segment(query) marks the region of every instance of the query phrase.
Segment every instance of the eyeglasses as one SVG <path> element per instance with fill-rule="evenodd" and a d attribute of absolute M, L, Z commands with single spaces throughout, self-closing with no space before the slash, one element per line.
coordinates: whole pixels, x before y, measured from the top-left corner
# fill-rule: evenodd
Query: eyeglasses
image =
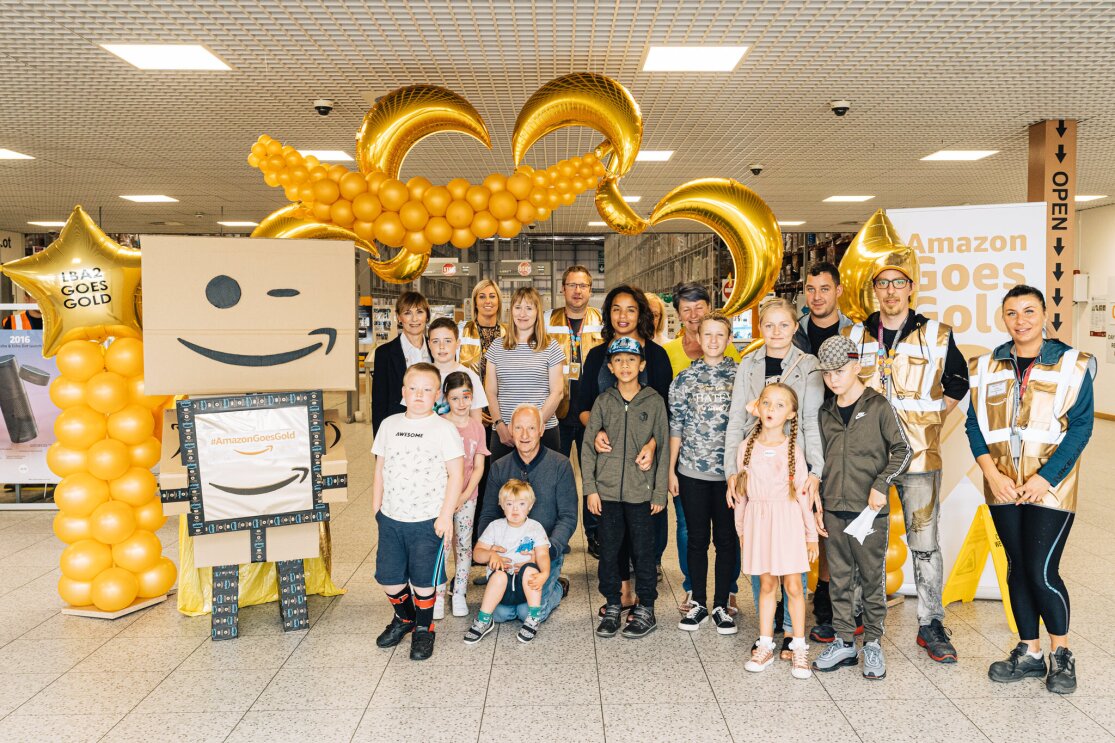
<path fill-rule="evenodd" d="M 874 279 L 874 287 L 878 289 L 885 289 L 892 286 L 896 289 L 902 289 L 912 282 L 907 278 L 897 278 L 893 279 Z"/>
<path fill-rule="evenodd" d="M 577 290 L 586 290 L 592 288 L 592 284 L 582 283 L 567 283 L 563 285 L 566 287 Z"/>

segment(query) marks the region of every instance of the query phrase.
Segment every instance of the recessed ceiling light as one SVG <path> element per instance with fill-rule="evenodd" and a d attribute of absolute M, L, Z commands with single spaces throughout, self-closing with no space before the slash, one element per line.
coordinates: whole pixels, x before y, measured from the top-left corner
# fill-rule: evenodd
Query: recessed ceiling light
<path fill-rule="evenodd" d="M 941 150 L 920 159 L 923 161 L 974 161 L 982 159 L 998 153 L 998 150 Z"/>
<path fill-rule="evenodd" d="M 637 155 L 636 161 L 641 162 L 664 162 L 670 160 L 674 151 L 664 151 L 640 150 Z"/>
<path fill-rule="evenodd" d="M 36 159 L 32 156 L 20 153 L 7 149 L 0 149 L 0 159 L 25 160 Z"/>
<path fill-rule="evenodd" d="M 825 198 L 823 202 L 864 202 L 873 199 L 874 195 L 836 195 Z"/>
<path fill-rule="evenodd" d="M 623 197 L 625 202 L 632 203 L 637 203 L 641 201 L 641 196 L 628 196 Z"/>
<path fill-rule="evenodd" d="M 169 203 L 178 202 L 178 199 L 165 195 L 154 194 L 152 195 L 120 195 L 123 199 L 139 203 Z"/>
<path fill-rule="evenodd" d="M 1075 195 L 1075 202 L 1086 202 L 1098 200 L 1102 199 L 1107 198 L 1107 195 Z"/>
<path fill-rule="evenodd" d="M 353 157 L 340 150 L 298 150 L 303 157 L 308 157 L 312 156 L 323 162 L 348 162 L 353 161 Z"/>
<path fill-rule="evenodd" d="M 594 227 L 605 227 L 608 225 L 602 221 L 589 221 L 587 226 Z"/>
<path fill-rule="evenodd" d="M 136 67 L 143 70 L 227 70 L 232 69 L 202 45 L 168 44 L 100 44 L 101 47 Z"/>
<path fill-rule="evenodd" d="M 45 227 L 62 227 L 66 225 L 66 221 L 29 221 L 28 224 L 36 226 Z"/>
<path fill-rule="evenodd" d="M 218 224 L 227 227 L 253 227 L 258 226 L 259 223 L 254 221 L 218 221 Z"/>
<path fill-rule="evenodd" d="M 795 220 L 781 221 L 777 221 L 780 226 L 799 226 L 804 224 L 806 222 L 803 220 Z"/>
<path fill-rule="evenodd" d="M 642 69 L 647 72 L 729 72 L 734 70 L 748 49 L 748 46 L 651 46 Z"/>

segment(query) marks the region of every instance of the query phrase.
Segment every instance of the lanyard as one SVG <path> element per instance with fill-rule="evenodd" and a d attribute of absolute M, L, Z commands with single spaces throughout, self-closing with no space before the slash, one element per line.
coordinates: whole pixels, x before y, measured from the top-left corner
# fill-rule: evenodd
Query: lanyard
<path fill-rule="evenodd" d="M 1029 365 L 1024 373 L 1018 378 L 1019 384 L 1019 396 L 1020 400 L 1024 396 L 1029 380 L 1032 371 L 1037 361 L 1036 357 Z M 1019 371 L 1017 361 L 1017 356 L 1015 359 L 1016 377 Z"/>
<path fill-rule="evenodd" d="M 895 352 L 894 348 L 887 348 L 885 342 L 884 329 L 880 318 L 877 337 L 878 345 L 877 354 L 880 375 L 885 385 L 891 373 Z M 897 345 L 899 339 L 898 334 L 900 330 L 896 332 L 895 345 Z"/>
<path fill-rule="evenodd" d="M 572 318 L 567 317 L 566 320 L 569 331 L 571 355 L 570 362 L 579 364 L 581 361 L 581 333 L 574 332 L 572 322 Z M 582 319 L 581 329 L 583 333 L 584 319 Z"/>

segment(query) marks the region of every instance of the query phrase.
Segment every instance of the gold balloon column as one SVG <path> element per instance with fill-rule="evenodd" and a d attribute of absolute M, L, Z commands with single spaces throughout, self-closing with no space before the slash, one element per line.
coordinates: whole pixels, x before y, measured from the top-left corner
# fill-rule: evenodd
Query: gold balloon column
<path fill-rule="evenodd" d="M 261 170 L 268 186 L 281 187 L 293 203 L 266 217 L 252 234 L 256 237 L 311 237 L 348 239 L 370 254 L 369 265 L 386 281 L 406 283 L 422 275 L 433 245 L 448 243 L 465 250 L 480 239 L 517 236 L 525 224 L 548 218 L 552 210 L 572 204 L 583 192 L 595 188 L 595 203 L 603 221 L 618 233 L 635 234 L 672 219 L 689 219 L 708 226 L 725 241 L 734 263 L 735 284 L 724 311 L 735 315 L 769 293 L 781 268 L 782 236 L 773 213 L 756 193 L 730 178 L 706 178 L 680 185 L 662 199 L 647 220 L 638 215 L 623 198 L 618 182 L 634 167 L 644 128 L 638 104 L 624 86 L 600 74 L 574 73 L 548 82 L 532 95 L 518 115 L 511 143 L 517 170 L 510 176 L 491 174 L 479 186 L 457 177 L 441 187 L 418 175 L 402 183 L 398 178 L 404 158 L 421 139 L 440 132 L 460 132 L 491 148 L 490 137 L 481 116 L 465 99 L 442 87 L 421 85 L 400 88 L 379 99 L 365 117 L 357 138 L 357 173 L 337 164 L 329 167 L 264 134 L 253 146 L 247 162 Z M 547 134 L 572 125 L 592 128 L 606 139 L 594 151 L 537 171 L 521 162 L 532 145 Z M 400 251 L 390 260 L 380 260 L 376 242 Z"/>
<path fill-rule="evenodd" d="M 105 235 L 80 207 L 76 207 L 58 239 L 41 253 L 5 264 L 2 271 L 34 297 L 44 316 L 44 356 L 55 355 L 60 375 L 50 385 L 50 398 L 61 410 L 54 426 L 57 441 L 47 449 L 47 466 L 62 478 L 54 493 L 59 512 L 53 523 L 55 535 L 67 544 L 60 558 L 59 596 L 73 607 L 87 607 L 110 613 L 123 610 L 138 600 L 163 596 L 174 584 L 177 575 L 174 563 L 162 555 L 162 546 L 155 532 L 166 522 L 151 468 L 159 461 L 161 446 L 155 427 L 169 398 L 146 396 L 143 383 L 143 349 L 137 312 L 140 270 L 138 251 L 123 248 Z M 116 338 L 106 347 L 101 344 L 109 337 Z"/>

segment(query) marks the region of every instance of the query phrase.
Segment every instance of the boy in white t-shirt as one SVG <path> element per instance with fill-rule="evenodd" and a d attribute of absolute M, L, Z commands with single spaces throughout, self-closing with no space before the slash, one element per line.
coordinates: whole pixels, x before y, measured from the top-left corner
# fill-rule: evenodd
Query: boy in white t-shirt
<path fill-rule="evenodd" d="M 463 487 L 463 445 L 454 425 L 432 412 L 440 390 L 440 374 L 433 364 L 417 363 L 409 367 L 404 375 L 402 393 L 407 412 L 387 417 L 377 430 L 371 452 L 376 456 L 372 505 L 378 528 L 378 541 L 375 579 L 382 585 L 395 611 L 394 619 L 377 638 L 377 646 L 384 648 L 396 646 L 406 634 L 413 632 L 410 654 L 411 660 L 425 660 L 432 654 L 434 643 L 433 607 L 435 586 L 445 582 L 444 560 L 439 559 L 444 537 L 452 530 L 452 517 L 456 500 Z"/>
<path fill-rule="evenodd" d="M 499 503 L 506 517 L 491 522 L 480 537 L 474 549 L 474 562 L 488 564 L 492 571 L 485 590 L 477 618 L 465 635 L 464 642 L 469 645 L 477 643 L 494 628 L 492 613 L 498 605 L 517 606 L 526 602 L 529 613 L 518 634 L 519 642 L 528 643 L 536 636 L 540 623 L 542 589 L 550 575 L 549 538 L 541 524 L 527 517 L 535 502 L 535 495 L 529 483 L 516 479 L 509 479 L 499 491 Z"/>

